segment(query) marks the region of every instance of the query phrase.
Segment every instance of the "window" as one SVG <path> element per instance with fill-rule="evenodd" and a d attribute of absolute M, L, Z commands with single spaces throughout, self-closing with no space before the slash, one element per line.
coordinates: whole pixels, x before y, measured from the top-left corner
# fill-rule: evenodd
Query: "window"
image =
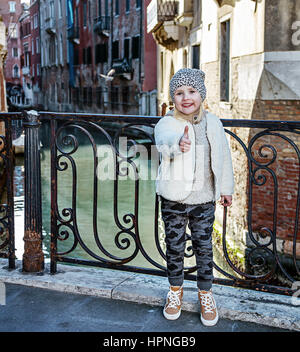
<path fill-rule="evenodd" d="M 83 87 L 83 104 L 86 105 L 87 105 L 88 95 L 88 89 L 87 87 Z"/>
<path fill-rule="evenodd" d="M 87 104 L 88 106 L 92 106 L 93 102 L 93 89 L 92 87 L 88 87 L 87 90 Z"/>
<path fill-rule="evenodd" d="M 95 48 L 95 63 L 103 63 L 108 61 L 108 46 L 105 42 L 104 44 L 97 44 Z"/>
<path fill-rule="evenodd" d="M 30 22 L 26 23 L 24 23 L 20 28 L 20 34 L 22 38 L 24 35 L 24 37 L 30 34 L 31 28 Z"/>
<path fill-rule="evenodd" d="M 88 23 L 90 27 L 91 22 L 92 24 L 91 11 L 91 1 L 89 1 L 88 4 Z"/>
<path fill-rule="evenodd" d="M 129 57 L 129 53 L 130 39 L 126 38 L 124 40 L 124 56 L 128 61 Z"/>
<path fill-rule="evenodd" d="M 109 5 L 108 0 L 105 0 L 105 16 L 108 16 L 109 14 Z"/>
<path fill-rule="evenodd" d="M 37 64 L 36 69 L 37 76 L 40 76 L 40 64 Z"/>
<path fill-rule="evenodd" d="M 83 5 L 83 26 L 86 27 L 87 25 L 87 2 L 84 2 Z"/>
<path fill-rule="evenodd" d="M 132 59 L 134 59 L 139 58 L 139 51 L 140 41 L 140 37 L 138 36 L 132 38 Z"/>
<path fill-rule="evenodd" d="M 63 64 L 63 38 L 61 33 L 60 36 L 59 46 L 60 58 L 60 63 Z"/>
<path fill-rule="evenodd" d="M 102 100 L 103 96 L 102 93 L 102 89 L 101 87 L 97 87 L 96 90 L 96 103 L 97 107 L 101 108 L 103 103 Z"/>
<path fill-rule="evenodd" d="M 37 54 L 40 53 L 40 41 L 38 36 L 36 39 L 36 52 Z"/>
<path fill-rule="evenodd" d="M 31 54 L 34 55 L 35 53 L 34 42 L 35 44 L 34 40 L 32 40 L 31 47 Z"/>
<path fill-rule="evenodd" d="M 12 53 L 13 57 L 18 57 L 18 48 L 17 47 L 13 47 L 12 49 Z"/>
<path fill-rule="evenodd" d="M 136 0 L 136 8 L 140 8 L 141 6 L 141 0 Z"/>
<path fill-rule="evenodd" d="M 83 48 L 83 53 L 82 51 L 83 57 L 83 64 L 91 64 L 92 62 L 91 51 L 91 47 L 86 47 L 88 48 Z"/>
<path fill-rule="evenodd" d="M 115 60 L 115 59 L 119 59 L 119 41 L 114 41 L 112 44 L 112 59 Z"/>
<path fill-rule="evenodd" d="M 229 101 L 230 77 L 230 19 L 221 23 L 220 54 L 220 101 Z"/>
<path fill-rule="evenodd" d="M 199 26 L 201 24 L 202 12 L 202 0 L 194 0 L 193 3 L 193 12 L 194 16 L 193 25 L 195 27 Z"/>
<path fill-rule="evenodd" d="M 102 106 L 102 89 L 101 87 L 97 87 L 96 90 L 96 103 L 98 108 L 101 108 Z"/>
<path fill-rule="evenodd" d="M 11 13 L 15 13 L 16 11 L 16 2 L 14 1 L 9 1 L 9 12 Z"/>
<path fill-rule="evenodd" d="M 51 84 L 50 87 L 50 100 L 53 102 L 55 102 L 55 88 L 56 90 L 55 84 Z"/>
<path fill-rule="evenodd" d="M 79 104 L 80 97 L 80 93 L 79 88 L 73 88 L 72 91 L 72 99 L 73 103 L 78 104 Z"/>
<path fill-rule="evenodd" d="M 79 27 L 79 10 L 77 6 L 75 9 L 74 25 L 74 27 Z"/>
<path fill-rule="evenodd" d="M 16 23 L 10 23 L 9 26 L 9 37 L 12 38 L 16 38 L 18 37 L 17 32 L 17 27 Z"/>
<path fill-rule="evenodd" d="M 54 64 L 56 61 L 56 42 L 54 37 L 51 37 L 49 41 L 49 63 L 50 63 Z"/>
<path fill-rule="evenodd" d="M 119 15 L 119 0 L 115 0 L 115 15 Z"/>
<path fill-rule="evenodd" d="M 200 45 L 196 45 L 192 46 L 192 68 L 199 69 L 200 67 Z"/>
<path fill-rule="evenodd" d="M 15 65 L 13 68 L 13 78 L 19 78 L 19 69 L 18 65 Z"/>
<path fill-rule="evenodd" d="M 129 99 L 130 95 L 129 88 L 128 86 L 124 86 L 123 88 L 122 86 L 122 102 L 125 106 L 129 104 Z"/>
<path fill-rule="evenodd" d="M 34 14 L 33 19 L 33 27 L 36 28 L 38 27 L 38 14 Z"/>
<path fill-rule="evenodd" d="M 98 16 L 100 17 L 102 14 L 102 7 L 101 9 L 102 4 L 102 0 L 98 0 Z"/>
<path fill-rule="evenodd" d="M 79 50 L 78 48 L 74 48 L 74 65 L 79 65 Z"/>
<path fill-rule="evenodd" d="M 24 61 L 23 63 L 24 67 L 29 67 L 30 65 L 30 52 L 27 50 L 29 50 L 28 43 L 27 43 L 25 44 L 24 45 Z"/>
<path fill-rule="evenodd" d="M 125 0 L 126 2 L 126 12 L 129 12 L 130 10 L 130 0 Z"/>
<path fill-rule="evenodd" d="M 117 87 L 112 87 L 111 90 L 111 99 L 112 107 L 113 107 L 119 103 L 119 88 Z"/>
<path fill-rule="evenodd" d="M 54 14 L 55 9 L 54 5 L 54 1 L 51 1 L 50 4 L 50 17 L 53 18 L 55 17 L 55 12 Z"/>
<path fill-rule="evenodd" d="M 58 7 L 58 18 L 62 18 L 62 0 L 57 1 L 59 2 Z"/>

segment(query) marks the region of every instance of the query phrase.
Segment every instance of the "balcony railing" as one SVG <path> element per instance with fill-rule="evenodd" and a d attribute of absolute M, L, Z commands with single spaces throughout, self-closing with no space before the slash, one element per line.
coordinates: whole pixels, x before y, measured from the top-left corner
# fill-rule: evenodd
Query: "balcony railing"
<path fill-rule="evenodd" d="M 169 1 L 159 0 L 157 5 L 157 9 L 158 21 L 165 22 L 163 21 L 168 21 L 172 20 L 177 16 L 178 12 L 178 1 Z"/>
<path fill-rule="evenodd" d="M 110 31 L 110 16 L 100 16 L 95 18 L 94 19 L 94 32 L 100 35 L 104 33 L 102 32 L 106 32 Z"/>
<path fill-rule="evenodd" d="M 56 27 L 55 29 L 56 22 L 55 18 L 51 17 L 47 17 L 49 18 L 46 18 L 45 23 L 45 29 L 49 34 L 54 35 L 56 32 Z"/>
<path fill-rule="evenodd" d="M 143 165 L 149 166 L 149 161 L 160 162 L 154 144 L 153 130 L 160 117 L 93 114 L 37 112 L 31 111 L 27 113 L 0 113 L 0 120 L 5 121 L 5 136 L 0 136 L 0 158 L 4 163 L 6 174 L 7 203 L 0 205 L 0 256 L 8 258 L 10 268 L 14 268 L 14 239 L 13 172 L 13 160 L 11 130 L 11 120 L 22 120 L 25 128 L 25 214 L 23 271 L 43 271 L 41 179 L 39 131 L 40 126 L 47 125 L 47 136 L 50 156 L 51 218 L 51 244 L 47 243 L 51 259 L 51 273 L 56 274 L 58 262 L 87 265 L 166 276 L 164 233 L 160 213 L 160 203 L 153 186 L 155 177 L 141 171 Z M 222 211 L 223 221 L 220 231 L 215 233 L 215 247 L 221 249 L 224 266 L 215 261 L 214 266 L 216 273 L 214 282 L 217 283 L 291 295 L 295 293 L 294 283 L 299 282 L 300 272 L 298 247 L 300 240 L 299 232 L 300 192 L 300 152 L 299 147 L 300 121 L 277 121 L 229 120 L 222 120 L 231 145 L 235 171 L 244 173 L 244 180 L 238 175 L 240 183 L 246 182 L 248 187 L 241 187 L 234 201 L 241 205 L 233 212 L 225 207 Z M 86 171 L 90 172 L 91 205 L 83 204 L 90 217 L 88 223 L 91 227 L 82 227 L 79 221 L 78 203 L 80 199 L 80 172 L 82 168 L 78 164 L 78 154 L 83 146 L 82 141 L 91 148 L 91 161 Z M 236 247 L 232 248 L 228 236 L 228 226 L 236 211 L 243 211 L 247 208 L 247 219 L 248 246 L 246 250 L 235 257 Z M 108 183 L 100 177 L 105 170 L 100 146 L 105 146 L 106 153 L 111 152 L 111 173 L 106 175 L 111 182 L 111 194 L 106 194 Z M 112 226 L 110 231 L 98 226 L 99 219 L 103 218 L 103 195 L 112 202 L 111 220 L 102 219 Z M 119 199 L 122 179 L 130 174 L 131 189 L 126 191 L 126 201 L 129 205 L 124 207 L 124 199 Z M 196 280 L 194 264 L 185 267 L 185 279 Z M 282 254 L 280 247 L 287 238 L 291 245 L 289 254 Z M 128 137 L 129 154 L 120 147 L 120 137 Z M 61 176 L 69 181 L 69 187 L 64 187 L 63 201 L 59 185 Z M 280 154 L 284 142 L 284 150 L 289 147 L 288 159 L 283 162 Z M 290 209 L 287 218 L 279 221 L 280 213 L 285 211 L 284 203 Z M 286 190 L 280 186 L 281 180 L 288 187 L 293 183 L 290 199 Z M 140 266 L 130 265 L 140 256 L 147 264 Z M 141 202 L 141 187 L 146 188 L 146 203 Z M 185 255 L 188 261 L 193 255 L 190 244 Z M 138 156 L 144 151 L 145 162 L 138 164 Z M 148 249 L 144 243 L 145 237 L 153 241 Z M 259 221 L 254 219 L 262 213 L 266 213 Z M 85 257 L 77 256 L 78 251 L 85 253 Z M 146 225 L 140 226 L 146 215 Z M 188 233 L 185 241 L 190 242 L 191 238 Z M 288 237 L 282 239 L 281 235 L 286 232 Z M 85 165 L 88 156 L 84 151 Z M 283 277 L 284 281 L 278 281 L 278 277 Z M 146 204 L 147 212 L 142 212 Z M 265 198 L 260 197 L 265 191 Z M 249 133 L 245 139 L 246 129 Z"/>
<path fill-rule="evenodd" d="M 80 37 L 79 26 L 72 26 L 67 29 L 67 36 L 68 40 L 79 40 Z"/>
<path fill-rule="evenodd" d="M 178 1 L 153 0 L 152 0 L 150 4 L 148 5 L 147 10 L 147 30 L 148 32 L 152 31 L 161 23 L 165 21 L 171 21 L 177 16 L 178 12 Z"/>

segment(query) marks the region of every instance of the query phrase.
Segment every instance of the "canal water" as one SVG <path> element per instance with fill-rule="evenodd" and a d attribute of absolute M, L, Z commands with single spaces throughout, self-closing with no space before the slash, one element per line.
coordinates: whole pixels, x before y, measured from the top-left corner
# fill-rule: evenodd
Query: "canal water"
<path fill-rule="evenodd" d="M 84 250 L 79 243 L 71 253 L 66 255 L 69 257 L 90 260 L 96 260 L 93 256 L 116 262 L 128 258 L 134 253 L 136 247 L 134 228 L 127 232 L 121 230 L 117 223 L 126 229 L 130 228 L 132 224 L 131 214 L 134 214 L 135 198 L 135 185 L 133 167 L 124 161 L 120 167 L 125 170 L 128 166 L 129 176 L 120 176 L 118 183 L 117 222 L 114 215 L 114 180 L 96 178 L 98 189 L 96 197 L 97 205 L 94 210 L 94 163 L 93 150 L 90 143 L 82 143 L 76 151 L 68 156 L 64 156 L 59 159 L 58 182 L 58 207 L 59 215 L 63 221 L 68 221 L 70 217 L 70 210 L 73 204 L 76 210 L 76 230 L 84 243 L 94 255 L 91 255 Z M 158 250 L 155 243 L 155 180 L 149 176 L 148 179 L 139 179 L 138 225 L 140 240 L 144 250 L 151 259 L 160 265 L 165 266 L 165 262 Z M 51 229 L 50 208 L 51 204 L 50 187 L 50 153 L 49 144 L 44 135 L 49 136 L 49 128 L 42 133 L 41 164 L 42 190 L 43 248 L 46 262 L 50 262 L 50 235 Z M 18 259 L 22 259 L 23 252 L 24 220 L 24 160 L 22 156 L 17 156 L 14 176 L 15 196 L 15 211 L 16 255 Z M 58 240 L 58 252 L 65 252 L 71 249 L 74 243 L 74 223 L 70 222 L 71 226 L 60 224 L 59 231 L 61 240 Z M 157 163 L 151 162 L 146 158 L 140 158 L 137 164 L 140 169 L 145 167 L 147 175 L 156 175 Z M 139 252 L 136 257 L 126 265 L 150 268 L 156 268 Z M 164 233 L 163 223 L 159 217 L 158 222 L 158 241 L 163 252 L 165 252 Z M 216 250 L 213 257 L 219 266 L 224 267 L 224 259 Z M 195 260 L 192 256 L 185 258 L 185 267 L 195 266 Z M 105 252 L 117 259 L 111 259 L 101 251 L 95 238 L 95 232 L 97 232 L 98 239 Z M 186 253 L 191 256 L 191 242 L 187 240 Z M 108 148 L 103 139 L 97 142 L 97 146 Z M 215 277 L 222 277 L 220 273 L 214 272 Z M 76 171 L 76 185 L 73 178 Z"/>

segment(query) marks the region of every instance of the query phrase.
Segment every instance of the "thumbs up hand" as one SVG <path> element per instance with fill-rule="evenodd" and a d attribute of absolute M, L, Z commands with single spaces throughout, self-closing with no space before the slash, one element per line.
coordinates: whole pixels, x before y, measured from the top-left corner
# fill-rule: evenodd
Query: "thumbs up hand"
<path fill-rule="evenodd" d="M 180 140 L 179 145 L 181 151 L 184 152 L 188 152 L 190 150 L 191 146 L 191 140 L 189 139 L 188 132 L 189 127 L 187 126 L 185 126 L 184 133 Z"/>

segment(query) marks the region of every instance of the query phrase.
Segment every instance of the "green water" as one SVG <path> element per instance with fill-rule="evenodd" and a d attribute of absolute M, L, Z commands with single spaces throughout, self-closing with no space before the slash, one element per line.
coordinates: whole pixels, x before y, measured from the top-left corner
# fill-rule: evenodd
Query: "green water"
<path fill-rule="evenodd" d="M 76 205 L 76 224 L 80 236 L 85 245 L 97 256 L 105 259 L 109 259 L 108 255 L 103 254 L 96 242 L 94 234 L 97 232 L 100 243 L 108 253 L 118 258 L 118 260 L 111 259 L 115 263 L 132 255 L 136 249 L 135 234 L 134 228 L 127 233 L 119 228 L 114 217 L 114 180 L 94 179 L 94 161 L 91 145 L 82 145 L 72 156 L 75 167 L 72 167 L 71 162 L 64 156 L 59 161 L 68 163 L 66 170 L 57 172 L 58 182 L 58 208 L 60 217 L 64 220 L 70 220 L 69 212 L 63 214 L 63 209 L 72 208 L 72 203 Z M 146 253 L 159 264 L 164 265 L 164 261 L 161 257 L 155 245 L 155 220 L 154 216 L 155 198 L 155 180 L 139 180 L 138 191 L 138 231 L 141 243 Z M 125 214 L 134 214 L 135 198 L 135 185 L 133 169 L 128 163 L 122 163 L 122 167 L 128 167 L 130 172 L 129 177 L 125 176 L 119 178 L 118 185 L 117 217 L 121 225 L 127 229 L 133 224 L 132 219 L 129 215 L 124 219 Z M 43 230 L 46 235 L 45 242 L 49 247 L 50 221 L 50 150 L 43 150 L 41 173 L 42 177 L 43 223 Z M 69 232 L 69 238 L 58 242 L 58 252 L 64 252 L 70 249 L 74 242 L 74 231 L 66 225 L 61 225 L 60 234 L 65 230 Z M 93 256 L 87 253 L 79 243 L 69 256 L 82 259 L 93 260 Z M 136 258 L 131 261 L 129 265 L 153 267 L 140 252 Z M 164 251 L 165 247 L 162 230 L 160 230 L 159 241 Z M 150 167 L 147 159 L 138 165 L 141 167 Z M 75 171 L 77 180 L 73 190 L 73 177 Z M 97 201 L 96 210 L 93 209 L 94 197 Z M 121 245 L 123 249 L 118 248 L 116 241 Z M 98 188 L 95 194 L 95 181 Z M 74 190 L 77 196 L 72 195 Z M 76 225 L 71 221 L 71 226 Z M 129 223 L 124 222 L 129 219 Z"/>

